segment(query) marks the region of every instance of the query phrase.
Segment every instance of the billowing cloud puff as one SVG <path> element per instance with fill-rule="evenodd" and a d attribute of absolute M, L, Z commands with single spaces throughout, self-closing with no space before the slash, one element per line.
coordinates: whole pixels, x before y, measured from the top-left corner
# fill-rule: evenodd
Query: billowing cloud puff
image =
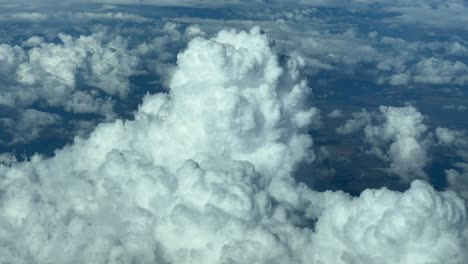
<path fill-rule="evenodd" d="M 468 136 L 465 131 L 455 130 L 450 129 L 442 127 L 438 127 L 435 132 L 436 137 L 438 141 L 438 144 L 447 146 L 452 148 L 463 160 L 468 161 Z"/>
<path fill-rule="evenodd" d="M 376 190 L 365 190 L 357 199 L 345 199 L 328 206 L 316 224 L 316 234 L 314 238 L 318 243 L 310 263 L 421 263 L 464 263 L 468 257 L 466 250 L 467 245 L 467 217 L 464 202 L 452 191 L 438 193 L 427 183 L 420 181 L 414 181 L 405 193 L 396 193 L 386 189 Z"/>
<path fill-rule="evenodd" d="M 427 126 L 423 124 L 424 116 L 417 109 L 411 106 L 403 107 L 395 107 L 381 106 L 379 109 L 380 113 L 369 113 L 365 111 L 353 115 L 354 118 L 349 120 L 342 126 L 337 129 L 338 133 L 348 134 L 364 129 L 365 140 L 369 147 L 368 151 L 377 156 L 389 164 L 389 171 L 399 176 L 403 179 L 407 181 L 417 178 L 426 178 L 426 174 L 423 169 L 429 162 L 428 148 L 432 143 L 431 137 L 427 132 Z"/>
<path fill-rule="evenodd" d="M 449 169 L 445 171 L 446 175 L 447 183 L 448 181 L 449 188 L 455 191 L 466 200 L 468 200 L 468 163 L 466 163 L 461 162 L 455 164 L 457 168 L 455 169 Z"/>
<path fill-rule="evenodd" d="M 8 85 L 8 82 L 6 82 L 15 72 L 17 67 L 25 58 L 25 54 L 21 47 L 17 46 L 12 46 L 5 44 L 0 44 L 0 79 L 4 82 L 2 86 Z M 4 103 L 2 99 L 0 96 L 0 103 Z"/>
<path fill-rule="evenodd" d="M 422 60 L 415 65 L 415 72 L 414 81 L 418 83 L 429 84 L 455 84 L 464 85 L 468 78 L 468 66 L 463 63 L 459 61 L 454 62 L 437 59 L 432 57 Z"/>
<path fill-rule="evenodd" d="M 232 254 L 235 259 L 239 258 L 242 247 L 251 248 L 250 256 L 241 254 L 247 258 L 272 258 L 270 249 L 278 248 L 277 255 L 287 259 L 288 243 L 278 241 L 274 232 L 260 222 L 263 217 L 271 218 L 274 202 L 267 189 L 273 177 L 286 178 L 298 162 L 314 157 L 309 151 L 312 141 L 305 131 L 318 117 L 317 110 L 306 106 L 306 98 L 310 91 L 298 72 L 302 62 L 300 58 L 292 58 L 282 67 L 267 37 L 256 27 L 250 32 L 221 31 L 213 40 L 195 38 L 178 57 L 178 66 L 170 83 L 171 93 L 146 96 L 134 121 L 101 124 L 86 141 L 78 139 L 75 144 L 58 152 L 54 158 L 44 159 L 36 155 L 30 162 L 2 167 L 4 197 L 3 212 L 5 228 L 30 247 L 21 253 L 15 244 L 6 250 L 23 259 L 29 255 L 39 262 L 50 260 L 60 262 L 71 256 L 87 256 L 89 262 L 104 262 L 112 260 L 126 262 L 138 257 L 140 262 L 154 260 L 157 247 L 168 255 L 167 261 L 188 262 L 192 259 L 208 263 L 216 263 Z M 197 153 L 214 156 L 215 160 L 198 163 L 185 160 L 195 158 Z M 262 172 L 262 178 L 250 163 L 229 161 L 232 159 L 249 160 Z M 276 192 L 284 191 L 283 180 L 278 180 Z M 120 237 L 119 233 L 128 225 L 128 238 Z M 59 244 L 65 245 L 67 253 L 54 251 Z M 50 224 L 54 225 L 53 238 L 47 239 Z M 217 232 L 223 233 L 227 240 L 219 242 Z M 232 221 L 233 234 L 225 221 Z M 184 245 L 175 236 L 185 236 Z M 58 186 L 63 186 L 62 191 L 54 192 Z M 137 238 L 141 232 L 147 240 Z M 269 250 L 258 256 L 260 250 Z M 47 246 L 39 242 L 48 240 Z M 157 257 L 167 259 L 163 253 Z M 194 235 L 200 238 L 199 244 L 195 239 Z M 217 247 L 206 251 L 210 245 Z"/>
<path fill-rule="evenodd" d="M 343 125 L 337 128 L 337 133 L 342 134 L 348 134 L 355 133 L 359 131 L 369 123 L 371 118 L 371 114 L 369 113 L 364 109 L 360 112 L 352 113 L 352 118 L 347 120 L 346 121 Z"/>
<path fill-rule="evenodd" d="M 148 120 L 156 118 L 166 120 L 166 129 L 157 134 L 150 132 L 157 127 L 149 128 L 148 136 L 157 142 L 164 142 L 178 147 L 166 149 L 163 155 L 153 151 L 151 155 L 156 160 L 164 161 L 163 164 L 171 164 L 175 157 L 179 157 L 181 152 L 192 155 L 196 152 L 209 153 L 219 157 L 248 160 L 254 163 L 263 172 L 263 168 L 291 170 L 297 162 L 310 157 L 308 150 L 312 142 L 309 136 L 298 131 L 305 131 L 310 126 L 319 122 L 318 109 L 307 107 L 307 97 L 310 91 L 305 81 L 301 80 L 298 71 L 303 63 L 301 58 L 291 58 L 282 69 L 278 63 L 278 57 L 270 46 L 268 38 L 260 33 L 259 29 L 254 29 L 251 33 L 242 32 L 237 34 L 231 31 L 222 31 L 212 40 L 197 38 L 191 41 L 187 49 L 178 55 L 178 69 L 174 72 L 170 85 L 170 96 L 159 94 L 146 97 L 136 116 L 136 124 L 147 124 Z M 180 138 L 184 138 L 184 144 L 178 144 Z"/>
<path fill-rule="evenodd" d="M 310 90 L 298 72 L 305 62 L 299 57 L 280 60 L 269 40 L 257 27 L 249 32 L 222 31 L 211 39 L 194 38 L 185 50 L 178 55 L 178 62 L 171 79 L 169 93 L 146 96 L 133 121 L 118 121 L 99 125 L 86 140 L 77 138 L 75 142 L 59 151 L 51 159 L 35 155 L 30 161 L 19 163 L 3 158 L 0 167 L 0 189 L 2 193 L 0 207 L 0 261 L 13 263 L 30 262 L 46 262 L 59 263 L 77 260 L 88 263 L 374 263 L 447 263 L 462 264 L 468 259 L 466 249 L 468 235 L 465 203 L 452 192 L 438 193 L 425 182 L 415 182 L 404 194 L 383 189 L 366 191 L 356 199 L 339 192 L 317 193 L 294 181 L 291 174 L 299 162 L 313 158 L 312 141 L 306 130 L 318 122 L 318 111 L 306 103 Z M 392 110 L 384 107 L 383 112 Z"/>
<path fill-rule="evenodd" d="M 97 88 L 106 94 L 124 97 L 128 94 L 130 88 L 128 77 L 135 73 L 139 60 L 128 52 L 126 41 L 120 37 L 108 37 L 103 31 L 89 36 L 82 36 L 76 39 L 64 34 L 59 35 L 62 44 L 44 43 L 40 37 L 32 37 L 24 43 L 31 47 L 28 51 L 16 46 L 2 45 L 0 51 L 0 59 L 2 66 L 0 73 L 4 75 L 7 80 L 6 85 L 1 87 L 2 93 L 0 97 L 0 102 L 5 105 L 24 107 L 29 106 L 38 101 L 53 107 L 63 107 L 68 111 L 82 113 L 94 112 L 108 115 L 112 113 L 112 105 L 108 97 L 99 98 L 97 90 L 87 89 L 81 86 L 86 84 Z"/>

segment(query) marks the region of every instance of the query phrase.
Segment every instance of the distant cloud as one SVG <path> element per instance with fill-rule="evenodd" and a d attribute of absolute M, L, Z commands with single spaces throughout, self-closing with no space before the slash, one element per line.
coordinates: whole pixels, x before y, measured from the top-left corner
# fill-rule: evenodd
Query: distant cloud
<path fill-rule="evenodd" d="M 437 139 L 437 144 L 448 147 L 449 151 L 454 153 L 462 160 L 453 164 L 454 168 L 446 170 L 446 175 L 449 188 L 454 190 L 458 192 L 461 196 L 468 200 L 468 135 L 466 131 L 454 130 L 442 127 L 438 127 L 435 134 Z"/>
<path fill-rule="evenodd" d="M 69 13 L 69 14 L 73 20 L 91 21 L 94 20 L 104 20 L 119 21 L 139 23 L 148 23 L 154 20 L 145 17 L 128 13 L 116 12 L 117 13 L 109 12 L 102 13 L 94 12 L 78 12 L 76 13 Z"/>
<path fill-rule="evenodd" d="M 466 106 L 462 105 L 445 105 L 444 104 L 443 109 L 450 110 L 456 110 L 460 112 L 463 112 L 467 110 L 468 108 Z"/>
<path fill-rule="evenodd" d="M 445 171 L 446 176 L 448 184 L 451 189 L 455 191 L 462 197 L 466 200 L 468 200 L 468 163 L 464 163 L 463 162 L 455 164 L 457 168 L 453 169 L 449 169 Z"/>
<path fill-rule="evenodd" d="M 32 109 L 28 109 L 24 110 L 20 110 L 19 113 L 14 113 L 14 115 L 9 117 L 4 117 L 0 116 L 0 127 L 2 130 L 2 137 L 10 138 L 10 140 L 6 141 L 2 139 L 0 143 L 7 144 L 12 144 L 24 142 L 26 143 L 38 138 L 42 129 L 47 127 L 60 121 L 61 119 L 58 115 L 39 111 Z"/>
<path fill-rule="evenodd" d="M 83 113 L 94 112 L 109 116 L 112 112 L 112 106 L 109 100 L 95 98 L 94 92 L 79 90 L 78 82 L 83 82 L 93 86 L 110 95 L 126 96 L 130 87 L 128 78 L 136 72 L 139 61 L 137 57 L 131 55 L 127 49 L 125 40 L 120 37 L 115 37 L 108 40 L 106 35 L 102 33 L 96 33 L 89 36 L 82 36 L 76 39 L 65 34 L 60 35 L 61 44 L 47 43 L 39 36 L 29 38 L 24 44 L 33 48 L 25 50 L 16 46 L 2 45 L 0 51 L 0 59 L 4 66 L 0 69 L 2 74 L 8 79 L 7 86 L 1 88 L 0 102 L 12 106 L 28 107 L 37 101 L 42 100 L 52 107 L 62 107 L 67 111 Z"/>
<path fill-rule="evenodd" d="M 327 115 L 327 117 L 332 118 L 339 118 L 343 116 L 342 110 L 338 109 L 336 109 L 332 111 Z"/>
<path fill-rule="evenodd" d="M 43 13 L 37 12 L 31 12 L 29 13 L 23 12 L 19 13 L 12 13 L 4 14 L 0 17 L 0 21 L 41 21 L 46 20 L 50 17 L 48 15 Z"/>
<path fill-rule="evenodd" d="M 432 142 L 431 138 L 427 133 L 428 128 L 423 122 L 425 117 L 415 108 L 411 106 L 405 107 L 396 107 L 380 106 L 379 113 L 369 113 L 365 111 L 353 114 L 353 118 L 349 120 L 342 126 L 337 129 L 337 132 L 344 134 L 354 133 L 363 129 L 364 131 L 364 141 L 370 146 L 367 150 L 389 164 L 388 171 L 401 177 L 403 180 L 410 181 L 417 178 L 421 178 L 425 179 L 427 176 L 423 169 L 429 163 L 428 149 Z"/>

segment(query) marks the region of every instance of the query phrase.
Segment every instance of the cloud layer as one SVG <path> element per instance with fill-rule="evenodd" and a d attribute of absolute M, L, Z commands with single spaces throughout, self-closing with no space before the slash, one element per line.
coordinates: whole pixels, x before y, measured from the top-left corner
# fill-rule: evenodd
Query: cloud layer
<path fill-rule="evenodd" d="M 306 62 L 299 56 L 281 57 L 268 37 L 255 27 L 248 31 L 223 30 L 212 38 L 195 37 L 177 57 L 177 66 L 170 77 L 168 93 L 147 95 L 132 121 L 118 121 L 100 124 L 87 139 L 79 138 L 48 159 L 36 154 L 28 161 L 19 163 L 6 159 L 0 167 L 1 182 L 0 259 L 3 263 L 44 262 L 60 263 L 72 260 L 95 263 L 345 263 L 446 263 L 461 264 L 467 261 L 468 220 L 464 201 L 451 191 L 437 192 L 427 182 L 414 181 L 410 189 L 403 193 L 386 190 L 367 190 L 359 197 L 351 197 L 341 192 L 316 192 L 294 181 L 292 174 L 300 162 L 313 160 L 312 139 L 307 130 L 321 123 L 319 111 L 308 103 L 311 90 L 299 72 Z M 414 144 L 425 131 L 421 115 L 413 108 L 381 107 L 382 125 L 369 125 L 369 137 L 374 140 L 380 133 L 391 147 L 383 154 L 393 158 L 394 149 L 412 145 L 407 158 L 422 147 Z M 73 81 L 71 75 L 50 75 L 52 79 Z M 103 88 L 105 92 L 116 93 L 124 90 Z M 404 121 L 402 126 L 393 125 L 396 119 Z M 404 167 L 409 174 L 415 170 Z"/>

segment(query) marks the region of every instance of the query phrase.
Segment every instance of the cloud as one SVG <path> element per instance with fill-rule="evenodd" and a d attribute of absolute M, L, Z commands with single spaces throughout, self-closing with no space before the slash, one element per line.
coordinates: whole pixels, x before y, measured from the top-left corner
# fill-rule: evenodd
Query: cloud
<path fill-rule="evenodd" d="M 364 191 L 359 198 L 339 200 L 328 206 L 317 222 L 315 239 L 320 242 L 308 260 L 314 263 L 456 263 L 463 263 L 467 257 L 467 253 L 463 250 L 467 245 L 466 238 L 459 240 L 459 234 L 466 234 L 466 214 L 464 202 L 452 192 L 437 193 L 429 184 L 421 181 L 416 181 L 411 184 L 411 188 L 403 193 L 392 192 L 386 189 Z"/>
<path fill-rule="evenodd" d="M 23 42 L 21 46 L 26 47 L 34 47 L 41 46 L 39 45 L 45 42 L 44 38 L 40 36 L 33 36 L 27 39 L 27 40 Z"/>
<path fill-rule="evenodd" d="M 88 262 L 129 261 L 148 262 L 152 261 L 217 263 L 222 260 L 251 261 L 280 258 L 288 262 L 290 245 L 277 239 L 276 235 L 295 228 L 288 224 L 286 219 L 271 220 L 273 199 L 267 187 L 277 180 L 275 192 L 280 192 L 286 188 L 283 183 L 298 162 L 312 157 L 309 151 L 312 141 L 305 131 L 317 116 L 316 110 L 307 106 L 305 97 L 311 92 L 298 73 L 301 63 L 300 58 L 291 58 L 284 68 L 279 65 L 277 57 L 267 37 L 256 27 L 250 32 L 221 31 L 214 39 L 195 38 L 178 57 L 178 66 L 170 83 L 171 93 L 146 96 L 134 121 L 100 124 L 88 139 L 78 139 L 74 144 L 59 151 L 50 160 L 35 155 L 31 161 L 2 167 L 0 174 L 6 177 L 1 186 L 7 193 L 2 199 L 2 227 L 9 226 L 3 241 L 17 241 L 4 250 L 2 257 L 7 261 L 23 261 L 29 256 L 36 262 L 48 261 L 57 262 L 78 257 Z M 285 220 L 275 230 L 267 224 Z M 248 160 L 254 164 L 259 172 L 249 162 L 231 161 L 231 159 Z M 47 239 L 50 225 L 53 225 L 52 236 Z M 57 245 L 62 245 L 64 250 L 56 251 Z M 54 192 L 60 184 L 62 191 Z M 278 201 L 292 198 L 278 197 Z M 200 240 L 192 240 L 195 234 Z"/>
<path fill-rule="evenodd" d="M 369 113 L 364 109 L 360 112 L 352 113 L 353 118 L 346 120 L 345 124 L 337 128 L 337 133 L 342 134 L 349 134 L 358 132 L 370 122 L 371 114 Z"/>
<path fill-rule="evenodd" d="M 29 142 L 36 139 L 40 136 L 40 133 L 43 129 L 60 121 L 61 119 L 58 115 L 39 111 L 32 109 L 26 109 L 22 110 L 10 117 L 5 116 L 0 116 L 0 126 L 2 129 L 2 140 L 0 140 L 0 145 L 1 143 L 8 144 L 14 144 L 20 142 Z M 3 138 L 8 138 L 12 139 L 5 142 Z"/>
<path fill-rule="evenodd" d="M 164 118 L 176 118 L 170 128 L 174 131 L 166 135 L 162 132 L 160 141 L 171 142 L 187 133 L 203 136 L 202 140 L 191 137 L 186 139 L 186 148 L 209 153 L 214 149 L 221 156 L 227 155 L 231 158 L 251 161 L 258 167 L 262 167 L 261 163 L 265 162 L 291 169 L 296 162 L 305 158 L 305 153 L 311 142 L 309 137 L 304 134 L 295 135 L 288 132 L 292 128 L 306 130 L 308 126 L 318 122 L 319 116 L 318 110 L 314 108 L 306 108 L 308 95 L 311 91 L 306 82 L 299 79 L 298 71 L 303 63 L 302 59 L 293 57 L 289 61 L 285 70 L 278 66 L 278 58 L 273 49 L 267 48 L 270 40 L 256 30 L 251 36 L 244 32 L 235 35 L 232 31 L 221 31 L 212 42 L 201 38 L 195 38 L 189 44 L 187 50 L 178 55 L 178 66 L 170 82 L 171 96 L 176 98 L 174 105 L 171 101 L 166 102 L 165 96 L 160 94 L 149 96 L 144 99 L 136 118 L 143 121 L 147 119 L 147 115 L 160 115 L 172 108 L 173 115 Z M 201 120 L 192 124 L 188 120 Z M 181 150 L 174 149 L 174 156 Z M 190 91 L 197 90 L 197 95 Z M 279 143 L 270 144 L 271 140 Z M 208 130 L 216 137 L 211 136 Z M 262 159 L 257 163 L 256 159 Z M 274 97 L 278 94 L 279 98 Z"/>
<path fill-rule="evenodd" d="M 327 117 L 332 118 L 339 118 L 343 116 L 342 110 L 338 109 L 336 109 L 332 111 L 327 115 Z"/>
<path fill-rule="evenodd" d="M 407 182 L 417 178 L 426 178 L 427 176 L 424 169 L 430 160 L 428 153 L 428 148 L 433 144 L 426 125 L 423 123 L 424 117 L 417 109 L 411 106 L 403 107 L 396 107 L 380 106 L 379 113 L 369 113 L 365 111 L 354 113 L 352 119 L 347 120 L 345 124 L 337 129 L 338 133 L 345 134 L 354 133 L 363 129 L 364 131 L 364 140 L 369 146 L 368 151 L 389 164 L 388 172 L 397 175 Z"/>
<path fill-rule="evenodd" d="M 116 12 L 107 12 L 103 13 L 93 12 L 79 12 L 75 13 L 71 13 L 68 15 L 71 15 L 73 19 L 85 21 L 100 20 L 122 21 L 126 22 L 141 23 L 148 23 L 152 21 L 153 20 L 142 16 L 141 16 L 128 13 Z"/>
<path fill-rule="evenodd" d="M 458 29 L 462 29 L 461 25 L 467 22 L 468 20 L 465 15 L 464 15 L 467 9 L 466 2 L 458 1 L 458 3 L 445 3 L 442 0 L 440 5 L 433 7 L 428 7 L 424 8 L 407 6 L 405 7 L 387 7 L 388 11 L 397 13 L 398 15 L 389 19 L 385 19 L 384 21 L 390 24 L 403 26 L 408 25 L 425 28 L 429 28 L 443 30 Z"/>
<path fill-rule="evenodd" d="M 462 112 L 466 111 L 468 108 L 466 106 L 462 105 L 456 105 L 450 104 L 452 105 L 444 105 L 442 108 L 446 110 L 458 110 L 456 111 Z"/>
<path fill-rule="evenodd" d="M 31 12 L 29 13 L 23 12 L 19 13 L 14 13 L 2 14 L 2 16 L 0 19 L 0 21 L 32 21 L 30 22 L 42 21 L 46 20 L 50 17 L 48 15 L 43 13 L 37 12 Z"/>
<path fill-rule="evenodd" d="M 67 111 L 82 113 L 94 112 L 106 115 L 112 114 L 112 104 L 109 97 L 103 99 L 98 97 L 98 90 L 83 89 L 83 83 L 92 86 L 109 95 L 117 95 L 123 98 L 128 94 L 130 87 L 128 78 L 135 73 L 139 62 L 138 58 L 130 54 L 125 40 L 118 36 L 109 39 L 102 31 L 88 36 L 81 36 L 76 39 L 68 35 L 62 34 L 58 36 L 62 43 L 58 44 L 52 43 L 44 43 L 42 37 L 31 37 L 25 43 L 32 48 L 26 50 L 19 47 L 3 44 L 0 58 L 3 65 L 1 72 L 7 80 L 7 86 L 2 87 L 2 93 L 0 100 L 3 104 L 11 106 L 28 107 L 38 101 L 44 102 L 47 106 L 56 107 L 62 107 Z"/>
<path fill-rule="evenodd" d="M 17 65 L 25 59 L 25 53 L 20 47 L 16 46 L 12 46 L 5 44 L 1 44 L 0 47 L 0 78 L 6 83 L 15 72 L 17 67 Z"/>
<path fill-rule="evenodd" d="M 456 154 L 461 161 L 454 163 L 455 168 L 451 169 L 447 169 L 445 172 L 449 188 L 457 192 L 466 199 L 468 199 L 468 136 L 465 131 L 455 130 L 450 129 L 441 127 L 438 127 L 435 134 L 439 145 L 448 147 L 448 151 Z"/>
<path fill-rule="evenodd" d="M 80 128 L 79 123 L 95 124 L 103 119 L 111 120 L 119 116 L 130 117 L 147 90 L 161 89 L 162 85 L 156 81 L 167 81 L 161 75 L 167 76 L 175 61 L 177 51 L 182 48 L 186 40 L 177 27 L 173 28 L 166 26 L 175 23 L 145 25 L 130 23 L 126 24 L 122 23 L 114 27 L 91 23 L 92 17 L 88 22 L 73 17 L 82 13 L 60 11 L 52 14 L 50 23 L 57 22 L 59 26 L 32 36 L 29 31 L 20 29 L 10 29 L 15 34 L 22 34 L 14 36 L 12 41 L 5 40 L 5 44 L 0 44 L 0 107 L 15 108 L 18 113 L 28 109 L 57 114 L 63 119 L 62 125 L 67 126 L 67 131 L 62 131 L 67 137 L 62 144 L 72 141 L 73 136 L 82 132 L 71 130 Z M 127 13 L 106 13 L 110 19 L 125 21 L 135 19 L 143 23 L 138 16 L 133 16 Z M 4 142 L 12 142 L 12 136 L 10 132 L 1 134 L 8 138 L 2 138 Z M 16 146 L 30 150 L 30 145 Z M 108 18 L 98 16 L 97 20 Z M 74 30 L 70 29 L 73 20 Z M 68 34 L 59 33 L 62 29 Z M 1 151 L 14 151 L 10 148 Z M 47 125 L 39 128 L 48 129 Z M 25 145 L 28 141 L 20 141 Z M 138 28 L 136 32 L 132 25 Z M 13 26 L 20 25 L 12 22 Z M 9 128 L 15 127 L 9 124 Z M 42 26 L 49 28 L 46 24 Z"/>
<path fill-rule="evenodd" d="M 433 155 L 432 149 L 438 148 L 442 151 L 455 154 L 457 158 L 453 160 L 455 168 L 445 170 L 448 184 L 447 188 L 456 191 L 463 197 L 467 197 L 466 190 L 468 186 L 466 181 L 467 177 L 465 172 L 466 168 L 465 164 L 468 160 L 468 138 L 465 131 L 455 130 L 442 127 L 437 127 L 432 134 L 430 130 L 424 123 L 424 117 L 413 107 L 388 107 L 380 106 L 380 113 L 368 112 L 364 110 L 353 114 L 353 118 L 349 119 L 342 126 L 337 129 L 337 132 L 344 135 L 364 131 L 364 141 L 368 146 L 364 147 L 366 151 L 377 156 L 389 164 L 388 172 L 400 176 L 404 181 L 409 181 L 416 178 L 425 178 L 426 176 L 424 169 L 429 163 Z"/>
<path fill-rule="evenodd" d="M 456 169 L 449 169 L 445 171 L 447 181 L 450 189 L 454 190 L 455 191 L 462 197 L 466 200 L 468 200 L 468 163 L 465 163 L 462 162 L 454 164 L 456 165 Z"/>
<path fill-rule="evenodd" d="M 463 63 L 459 61 L 454 62 L 437 59 L 432 57 L 422 60 L 415 65 L 416 71 L 414 78 L 415 83 L 430 84 L 435 84 L 435 85 L 456 83 L 455 84 L 463 85 L 468 77 L 468 67 Z"/>
<path fill-rule="evenodd" d="M 255 3 L 261 3 L 264 1 L 258 0 L 251 1 L 241 0 L 223 0 L 219 1 L 209 0 L 201 0 L 197 1 L 193 0 L 178 0 L 174 1 L 166 0 L 86 0 L 89 2 L 109 4 L 120 5 L 144 5 L 167 6 L 181 6 L 194 7 L 198 6 L 207 7 L 225 5 L 240 5 L 238 4 L 249 5 Z"/>
<path fill-rule="evenodd" d="M 442 127 L 438 127 L 435 134 L 438 141 L 438 144 L 446 146 L 452 149 L 459 156 L 465 161 L 468 161 L 468 136 L 465 131 L 458 130 L 454 130 Z"/>
<path fill-rule="evenodd" d="M 468 235 L 465 203 L 453 192 L 437 192 L 426 182 L 416 181 L 404 194 L 387 190 L 368 190 L 359 197 L 353 198 L 341 192 L 316 192 L 294 181 L 292 174 L 300 162 L 313 160 L 312 140 L 307 131 L 319 122 L 320 114 L 310 103 L 311 90 L 299 72 L 305 65 L 304 58 L 293 56 L 281 59 L 269 38 L 256 27 L 248 31 L 223 30 L 211 38 L 195 37 L 179 55 L 169 83 L 169 93 L 146 95 L 133 120 L 119 120 L 98 125 L 88 138 L 76 138 L 75 142 L 57 151 L 52 159 L 36 155 L 28 161 L 18 163 L 4 157 L 0 166 L 2 196 L 0 206 L 0 258 L 1 262 L 47 262 L 58 263 L 78 259 L 82 262 L 101 263 L 311 263 L 464 263 L 468 258 L 466 250 Z M 376 133 L 380 130 L 389 144 L 402 138 L 418 139 L 425 131 L 422 115 L 411 107 L 402 108 L 380 107 L 383 124 L 368 126 L 373 140 L 378 140 Z"/>

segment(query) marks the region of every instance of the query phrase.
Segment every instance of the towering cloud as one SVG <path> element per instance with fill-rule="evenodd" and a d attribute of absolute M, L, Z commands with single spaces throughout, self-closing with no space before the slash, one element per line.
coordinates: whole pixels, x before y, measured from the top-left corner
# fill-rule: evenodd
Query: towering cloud
<path fill-rule="evenodd" d="M 26 162 L 0 165 L 0 188 L 2 192 L 0 207 L 0 262 L 20 263 L 24 262 L 57 263 L 78 261 L 88 263 L 368 263 L 463 263 L 468 259 L 466 249 L 468 235 L 466 209 L 462 200 L 453 192 L 437 192 L 426 183 L 417 181 L 405 194 L 385 190 L 368 190 L 356 199 L 340 192 L 317 193 L 294 181 L 291 175 L 299 162 L 313 159 L 312 138 L 305 132 L 319 122 L 319 111 L 306 103 L 311 91 L 299 72 L 305 61 L 299 57 L 280 58 L 267 37 L 256 27 L 249 32 L 222 31 L 210 39 L 195 37 L 178 56 L 177 66 L 172 75 L 169 94 L 146 95 L 133 121 L 118 121 L 99 125 L 88 139 L 77 138 L 73 144 L 57 151 L 55 157 L 49 159 L 36 155 Z"/>

